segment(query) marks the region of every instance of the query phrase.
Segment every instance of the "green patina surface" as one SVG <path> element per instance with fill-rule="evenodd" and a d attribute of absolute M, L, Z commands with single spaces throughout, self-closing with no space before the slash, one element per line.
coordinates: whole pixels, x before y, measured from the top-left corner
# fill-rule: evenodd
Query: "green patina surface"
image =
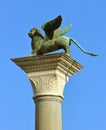
<path fill-rule="evenodd" d="M 80 44 L 77 43 L 74 39 L 70 37 L 64 36 L 63 35 L 68 32 L 71 28 L 72 25 L 70 24 L 67 26 L 61 29 L 56 29 L 61 25 L 62 21 L 62 17 L 60 15 L 58 16 L 54 19 L 43 24 L 42 27 L 42 28 L 45 32 L 45 37 L 41 34 L 40 30 L 36 28 L 32 28 L 28 34 L 31 39 L 32 39 L 31 43 L 32 51 L 29 55 L 30 56 L 38 55 L 42 55 L 46 53 L 52 52 L 60 49 L 64 49 L 66 54 L 69 55 L 70 55 L 70 48 L 71 42 L 75 44 L 79 49 L 85 53 L 90 55 L 93 56 L 97 56 L 97 54 L 95 54 L 88 52 L 81 47 Z"/>

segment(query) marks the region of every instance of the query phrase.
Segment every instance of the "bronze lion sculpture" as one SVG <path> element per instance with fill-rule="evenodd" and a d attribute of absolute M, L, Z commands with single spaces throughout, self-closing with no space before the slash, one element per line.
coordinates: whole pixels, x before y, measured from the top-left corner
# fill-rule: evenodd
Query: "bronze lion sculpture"
<path fill-rule="evenodd" d="M 31 44 L 32 50 L 32 51 L 29 56 L 39 55 L 43 55 L 43 54 L 55 51 L 60 49 L 64 49 L 66 54 L 69 55 L 70 55 L 70 48 L 71 42 L 72 42 L 79 47 L 79 49 L 85 53 L 90 55 L 93 56 L 97 56 L 97 54 L 94 54 L 86 51 L 73 39 L 69 37 L 63 36 L 63 34 L 67 33 L 70 29 L 71 28 L 71 24 L 67 26 L 66 27 L 59 30 L 55 30 L 61 25 L 62 19 L 62 18 L 59 14 L 59 16 L 52 20 L 48 22 L 43 24 L 42 27 L 42 28 L 45 32 L 45 37 L 41 34 L 40 30 L 39 30 L 36 28 L 32 28 L 28 34 L 29 36 L 32 40 Z"/>

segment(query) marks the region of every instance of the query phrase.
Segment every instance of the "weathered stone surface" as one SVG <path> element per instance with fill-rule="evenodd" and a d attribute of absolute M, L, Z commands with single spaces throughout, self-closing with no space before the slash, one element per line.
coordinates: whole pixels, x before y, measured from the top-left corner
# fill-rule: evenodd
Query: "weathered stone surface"
<path fill-rule="evenodd" d="M 56 72 L 56 70 L 52 71 L 54 70 L 50 71 L 49 69 L 49 71 L 37 72 L 28 74 L 28 78 L 30 79 L 32 85 L 34 96 L 36 97 L 44 95 L 50 95 L 59 96 L 63 97 L 63 93 L 64 87 L 67 81 L 68 77 L 64 75 L 57 70 Z"/>
<path fill-rule="evenodd" d="M 27 73 L 28 77 L 30 80 L 32 85 L 34 96 L 36 97 L 44 95 L 52 95 L 64 97 L 63 96 L 64 87 L 67 81 L 69 76 L 73 75 L 75 72 L 79 71 L 82 67 L 82 65 L 81 65 L 77 62 L 68 56 L 67 54 L 63 53 L 59 53 L 57 54 L 53 54 L 38 56 L 34 57 L 30 57 L 16 58 L 11 60 L 13 61 Z"/>
<path fill-rule="evenodd" d="M 69 76 L 80 70 L 80 69 L 84 67 L 77 62 L 68 56 L 67 54 L 63 53 L 58 53 L 56 54 L 51 54 L 39 56 L 27 57 L 18 58 L 10 59 L 14 62 L 26 72 L 26 73 L 37 72 L 49 70 L 58 70 L 64 73 L 64 74 L 68 74 Z"/>
<path fill-rule="evenodd" d="M 35 122 L 36 126 L 35 125 L 35 130 L 62 130 L 62 112 L 61 105 L 62 99 L 61 97 L 49 96 L 44 96 L 40 97 L 36 97 L 38 98 L 34 99 L 36 104 L 36 118 Z"/>

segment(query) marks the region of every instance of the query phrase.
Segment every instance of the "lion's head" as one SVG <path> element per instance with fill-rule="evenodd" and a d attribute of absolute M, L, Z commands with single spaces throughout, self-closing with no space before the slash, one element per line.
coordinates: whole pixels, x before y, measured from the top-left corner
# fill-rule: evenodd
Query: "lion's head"
<path fill-rule="evenodd" d="M 33 38 L 33 36 L 37 36 L 37 35 L 43 38 L 44 39 L 43 35 L 41 34 L 40 30 L 39 30 L 36 28 L 32 28 L 28 34 L 30 38 Z"/>

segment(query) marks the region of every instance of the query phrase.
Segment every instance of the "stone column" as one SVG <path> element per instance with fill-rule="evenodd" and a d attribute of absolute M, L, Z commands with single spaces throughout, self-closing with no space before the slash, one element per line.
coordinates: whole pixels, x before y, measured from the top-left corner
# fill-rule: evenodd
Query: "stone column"
<path fill-rule="evenodd" d="M 68 56 L 64 53 L 60 53 L 56 54 L 52 54 L 40 56 L 32 57 L 16 58 L 11 60 L 13 61 L 26 72 L 30 81 L 31 82 L 34 95 L 33 97 L 35 104 L 36 102 L 35 127 L 36 125 L 35 129 L 38 130 L 62 130 L 62 116 L 61 103 L 64 97 L 63 95 L 64 87 L 69 77 L 82 68 L 82 65 L 81 65 L 77 62 Z"/>

